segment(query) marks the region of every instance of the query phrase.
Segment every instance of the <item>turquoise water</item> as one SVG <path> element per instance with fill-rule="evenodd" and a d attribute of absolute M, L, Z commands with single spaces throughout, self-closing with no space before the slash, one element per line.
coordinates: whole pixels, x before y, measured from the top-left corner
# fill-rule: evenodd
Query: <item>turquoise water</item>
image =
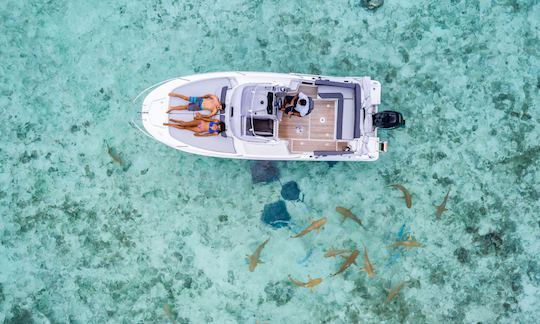
<path fill-rule="evenodd" d="M 358 0 L 314 1 L 262 1 L 258 0 L 109 2 L 7 0 L 0 2 L 0 136 L 0 321 L 7 323 L 327 323 L 437 323 L 535 323 L 540 317 L 539 204 L 540 194 L 540 83 L 539 54 L 540 2 L 536 0 L 450 0 L 436 1 L 388 0 L 375 11 L 367 11 Z M 290 240 L 290 228 L 273 229 L 259 220 L 264 205 L 280 200 L 280 181 L 252 184 L 250 169 L 253 162 L 215 159 L 181 153 L 145 137 L 128 125 L 141 106 L 130 101 L 145 87 L 172 77 L 203 72 L 233 70 L 293 72 L 333 75 L 369 75 L 383 84 L 383 108 L 402 111 L 409 127 L 380 135 L 391 147 L 375 164 L 278 163 L 281 183 L 297 181 L 305 201 L 285 203 L 297 230 L 324 216 L 329 220 L 322 232 Z M 361 270 L 363 250 L 356 265 L 331 278 L 343 261 L 322 256 L 328 248 L 360 248 L 364 241 L 377 275 L 371 279 Z M 365 222 L 366 231 L 350 220 L 341 224 L 335 206 L 349 207 Z M 249 272 L 245 257 L 270 236 L 255 272 Z M 425 247 L 399 250 L 384 248 L 409 234 Z M 412 193 L 413 207 L 408 210 L 399 192 L 387 185 L 400 182 Z M 323 277 L 314 292 L 291 284 L 288 275 L 300 281 Z M 435 207 L 451 189 L 446 211 L 439 221 L 435 216 Z M 402 291 L 388 304 L 386 288 L 395 287 L 405 281 Z"/>

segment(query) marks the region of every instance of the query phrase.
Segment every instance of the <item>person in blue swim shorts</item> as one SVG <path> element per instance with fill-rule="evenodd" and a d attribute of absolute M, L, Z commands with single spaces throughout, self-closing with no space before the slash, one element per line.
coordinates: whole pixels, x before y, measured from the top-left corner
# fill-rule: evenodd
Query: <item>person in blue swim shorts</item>
<path fill-rule="evenodd" d="M 171 105 L 167 111 L 168 113 L 174 110 L 180 110 L 197 111 L 206 110 L 210 111 L 209 117 L 216 115 L 222 108 L 222 105 L 218 97 L 212 94 L 207 94 L 201 97 L 190 96 L 190 97 L 175 93 L 169 93 L 169 97 L 176 97 L 184 100 L 188 102 L 188 104 L 173 106 Z"/>

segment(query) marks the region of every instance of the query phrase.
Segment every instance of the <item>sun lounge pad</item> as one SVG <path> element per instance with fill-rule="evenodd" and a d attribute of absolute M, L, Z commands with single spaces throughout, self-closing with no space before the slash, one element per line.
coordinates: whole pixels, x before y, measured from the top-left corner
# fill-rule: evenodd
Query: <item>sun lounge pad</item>
<path fill-rule="evenodd" d="M 354 138 L 358 138 L 362 135 L 360 130 L 363 113 L 362 105 L 361 88 L 359 84 L 353 83 L 343 82 L 339 82 L 324 80 L 316 80 L 314 84 L 321 86 L 326 86 L 335 87 L 337 91 L 339 88 L 343 88 L 352 89 L 354 92 L 354 112 L 353 121 L 354 119 L 353 134 Z M 338 124 L 340 124 L 339 119 L 338 120 Z M 344 123 L 345 121 L 343 118 L 342 120 Z"/>

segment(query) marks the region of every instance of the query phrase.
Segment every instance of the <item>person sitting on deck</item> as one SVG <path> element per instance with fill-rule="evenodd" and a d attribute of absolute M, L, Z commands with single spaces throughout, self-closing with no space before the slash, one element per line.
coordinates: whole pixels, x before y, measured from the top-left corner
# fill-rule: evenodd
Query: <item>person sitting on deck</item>
<path fill-rule="evenodd" d="M 182 129 L 189 130 L 195 133 L 194 136 L 202 137 L 209 136 L 215 136 L 220 133 L 225 131 L 225 124 L 219 120 L 210 118 L 199 113 L 196 113 L 193 121 L 186 122 L 181 120 L 169 119 L 169 121 L 174 123 L 164 123 L 165 126 L 173 127 L 178 129 Z"/>
<path fill-rule="evenodd" d="M 210 117 L 217 114 L 219 110 L 221 110 L 223 106 L 218 97 L 212 94 L 207 94 L 201 97 L 188 97 L 181 94 L 173 93 L 169 93 L 169 96 L 179 98 L 189 102 L 187 105 L 170 106 L 166 113 L 168 113 L 174 110 L 183 110 L 196 111 L 207 110 L 212 112 L 206 116 Z"/>
<path fill-rule="evenodd" d="M 300 92 L 293 97 L 289 96 L 286 97 L 282 110 L 291 117 L 293 115 L 298 117 L 302 117 L 306 115 L 310 112 L 309 109 L 309 102 L 310 98 L 302 92 Z"/>

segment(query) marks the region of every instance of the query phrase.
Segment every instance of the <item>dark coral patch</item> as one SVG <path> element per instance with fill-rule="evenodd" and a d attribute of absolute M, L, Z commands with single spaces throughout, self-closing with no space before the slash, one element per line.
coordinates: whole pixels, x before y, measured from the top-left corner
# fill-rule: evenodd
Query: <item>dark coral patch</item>
<path fill-rule="evenodd" d="M 375 10 L 382 6 L 384 4 L 384 0 L 362 0 L 360 5 L 368 10 Z"/>
<path fill-rule="evenodd" d="M 492 253 L 496 253 L 500 251 L 502 247 L 503 243 L 502 237 L 499 233 L 495 232 L 491 232 L 484 235 L 482 235 L 474 239 L 479 243 L 479 250 L 482 255 L 486 255 Z"/>
<path fill-rule="evenodd" d="M 28 310 L 20 307 L 21 306 L 16 305 L 11 309 L 12 317 L 10 318 L 5 320 L 4 323 L 34 323 L 34 321 L 32 317 L 32 313 Z"/>
<path fill-rule="evenodd" d="M 460 263 L 468 263 L 470 260 L 469 251 L 466 249 L 462 247 L 460 247 L 454 251 L 454 254 L 457 258 Z"/>
<path fill-rule="evenodd" d="M 266 286 L 264 290 L 266 294 L 266 299 L 269 301 L 274 301 L 277 307 L 287 304 L 291 300 L 294 295 L 294 290 L 292 286 L 284 282 L 269 282 Z"/>
<path fill-rule="evenodd" d="M 331 168 L 335 166 L 338 162 L 336 161 L 326 161 L 327 165 L 328 163 L 329 168 Z"/>

